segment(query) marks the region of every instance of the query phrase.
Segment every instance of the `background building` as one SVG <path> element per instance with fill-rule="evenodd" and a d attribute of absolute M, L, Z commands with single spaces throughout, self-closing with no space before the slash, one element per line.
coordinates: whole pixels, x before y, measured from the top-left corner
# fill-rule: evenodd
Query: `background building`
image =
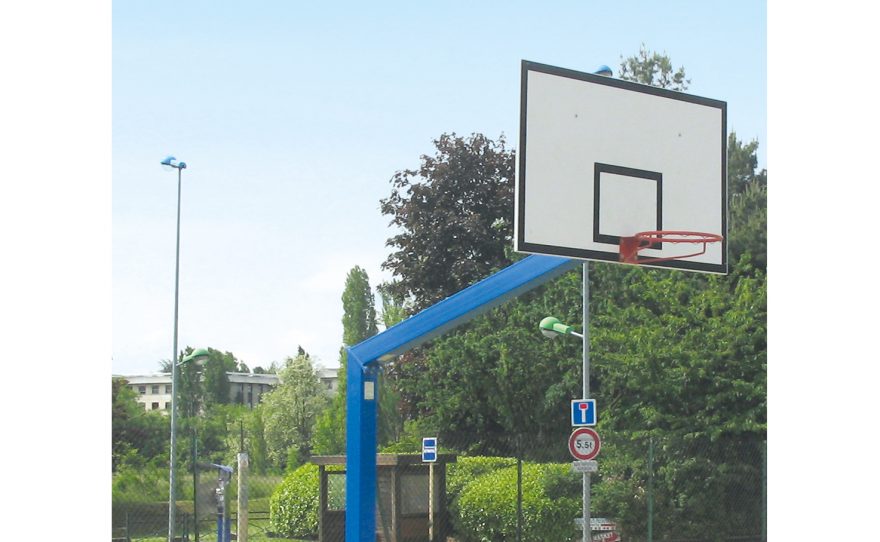
<path fill-rule="evenodd" d="M 144 405 L 145 410 L 170 410 L 172 394 L 171 389 L 171 374 L 157 373 L 148 375 L 117 376 L 113 378 L 125 379 L 129 388 L 137 394 L 137 401 Z M 244 404 L 252 407 L 260 403 L 263 394 L 268 392 L 278 384 L 279 380 L 278 375 L 270 373 L 261 374 L 226 372 L 230 383 L 229 402 L 233 404 Z M 330 395 L 337 393 L 338 385 L 337 369 L 328 369 L 318 368 L 317 373 L 320 381 Z"/>

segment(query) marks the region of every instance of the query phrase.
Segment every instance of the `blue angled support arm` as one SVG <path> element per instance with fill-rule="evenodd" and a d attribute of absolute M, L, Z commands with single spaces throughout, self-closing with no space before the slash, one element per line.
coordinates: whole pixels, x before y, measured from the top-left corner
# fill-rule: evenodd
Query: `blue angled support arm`
<path fill-rule="evenodd" d="M 390 328 L 347 349 L 346 492 L 346 519 L 345 542 L 376 542 L 376 464 L 377 442 L 376 438 L 377 408 L 377 362 L 400 354 L 440 335 L 503 303 L 580 266 L 581 261 L 551 256 L 531 255 L 447 298 Z"/>

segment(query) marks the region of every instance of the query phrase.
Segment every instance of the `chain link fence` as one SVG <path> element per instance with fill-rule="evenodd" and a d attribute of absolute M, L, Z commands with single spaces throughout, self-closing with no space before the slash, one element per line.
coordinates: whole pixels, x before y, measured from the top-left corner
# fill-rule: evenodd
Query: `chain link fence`
<path fill-rule="evenodd" d="M 691 442 L 686 436 L 659 433 L 640 437 L 600 429 L 602 441 L 598 472 L 591 476 L 591 517 L 609 531 L 594 531 L 593 540 L 639 542 L 766 541 L 766 442 L 761 439 L 733 438 L 723 442 Z M 480 435 L 446 435 L 425 430 L 425 436 L 439 436 L 442 453 L 456 454 L 456 461 L 447 466 L 445 510 L 451 541 L 581 540 L 575 518 L 581 517 L 581 475 L 572 471 L 566 439 L 535 436 L 511 439 L 507 442 L 487 441 Z M 155 542 L 168 539 L 168 464 L 153 464 L 138 468 L 124 467 L 115 472 L 112 515 L 113 539 Z M 181 463 L 178 479 L 178 536 L 183 540 L 217 542 L 217 472 L 209 468 L 196 468 L 198 478 L 194 483 L 191 461 Z M 248 540 L 314 540 L 319 538 L 314 518 L 307 520 L 311 528 L 290 537 L 273 529 L 271 499 L 285 479 L 285 472 L 250 471 L 247 477 Z M 228 487 L 228 515 L 232 533 L 238 541 L 239 470 L 233 462 L 234 473 Z M 427 498 L 416 490 L 426 484 L 416 483 L 402 493 L 402 509 L 413 517 L 423 514 Z M 344 472 L 330 477 L 330 508 L 344 511 Z M 410 444 L 400 441 L 379 451 L 401 454 L 419 452 L 414 438 Z M 304 491 L 316 493 L 310 503 L 317 515 L 317 477 L 312 477 Z M 310 463 L 298 468 L 306 470 L 316 468 Z"/>
<path fill-rule="evenodd" d="M 591 495 L 592 540 L 607 542 L 623 540 L 629 542 L 704 542 L 766 542 L 767 510 L 766 499 L 767 481 L 766 442 L 762 434 L 718 436 L 715 440 L 688 432 L 631 432 L 603 429 L 600 423 L 601 449 L 596 459 L 599 471 L 590 475 Z M 423 429 L 424 436 L 439 436 L 441 452 L 458 454 L 456 463 L 449 465 L 446 499 L 453 539 L 457 542 L 560 541 L 580 541 L 583 537 L 575 519 L 582 517 L 582 474 L 574 472 L 566 434 L 534 434 L 511 437 L 507 442 L 487 441 L 485 434 L 446 434 Z M 569 432 L 568 419 L 559 423 Z"/>
<path fill-rule="evenodd" d="M 571 429 L 570 400 L 579 395 L 579 348 L 567 344 L 546 359 L 559 359 L 560 369 L 546 364 L 536 369 L 523 362 L 535 352 L 499 352 L 484 363 L 456 363 L 463 350 L 447 343 L 432 346 L 430 359 L 420 350 L 386 366 L 378 390 L 380 463 L 405 465 L 396 475 L 380 470 L 378 494 L 387 498 L 377 504 L 377 540 L 406 542 L 427 541 L 429 491 L 437 491 L 418 471 L 423 437 L 436 437 L 446 465 L 438 505 L 433 508 L 432 525 L 443 525 L 444 542 L 571 542 L 583 539 L 576 519 L 582 516 L 582 475 L 573 471 L 568 445 Z M 711 405 L 719 393 L 711 386 L 704 392 L 661 400 L 681 411 L 668 418 L 640 411 L 655 400 L 637 401 L 595 386 L 600 413 L 596 430 L 602 437 L 597 472 L 591 475 L 592 540 L 596 542 L 757 542 L 766 540 L 766 433 L 760 420 L 766 418 L 760 400 L 755 400 L 755 424 Z M 218 464 L 233 468 L 226 490 L 230 539 L 245 540 L 238 527 L 239 502 L 247 504 L 247 540 L 253 542 L 318 540 L 321 535 L 320 504 L 338 521 L 345 521 L 345 458 L 321 459 L 310 441 L 298 442 L 285 453 L 266 449 L 259 407 L 236 406 L 221 416 L 201 414 L 208 421 L 183 418 L 178 451 L 176 535 L 186 541 L 224 542 L 222 522 L 218 532 Z M 113 487 L 112 524 L 114 541 L 167 541 L 168 528 L 168 416 L 149 412 L 132 412 L 124 425 L 114 409 Z M 240 501 L 238 453 L 251 457 Z M 332 434 L 343 437 L 329 455 L 344 452 L 344 419 L 338 419 Z M 343 539 L 338 527 L 323 533 L 325 542 Z M 441 384 L 437 371 L 447 372 L 446 382 Z M 339 401 L 325 408 L 339 409 Z"/>

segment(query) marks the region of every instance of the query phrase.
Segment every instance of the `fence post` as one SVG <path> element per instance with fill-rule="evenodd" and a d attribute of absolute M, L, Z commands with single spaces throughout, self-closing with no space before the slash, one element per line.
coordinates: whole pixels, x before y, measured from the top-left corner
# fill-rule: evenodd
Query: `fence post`
<path fill-rule="evenodd" d="M 647 526 L 647 542 L 653 542 L 653 506 L 654 502 L 653 487 L 653 455 L 654 450 L 653 443 L 653 436 L 649 436 L 648 463 L 648 481 L 647 504 L 648 509 Z"/>
<path fill-rule="evenodd" d="M 192 464 L 193 486 L 193 514 L 194 522 L 193 529 L 194 541 L 199 542 L 199 537 L 198 522 L 199 518 L 198 511 L 198 479 L 197 456 L 197 435 L 195 427 L 193 425 L 192 444 Z"/>
<path fill-rule="evenodd" d="M 521 542 L 523 517 L 522 500 L 522 453 L 517 445 L 517 497 L 516 506 L 517 510 L 516 531 L 516 542 Z"/>
<path fill-rule="evenodd" d="M 247 542 L 248 538 L 248 456 L 247 452 L 240 452 L 238 455 L 238 497 L 237 538 L 238 542 Z"/>
<path fill-rule="evenodd" d="M 762 521 L 761 542 L 767 542 L 767 510 L 768 508 L 767 497 L 767 443 L 765 439 L 762 448 L 762 507 L 761 511 Z"/>

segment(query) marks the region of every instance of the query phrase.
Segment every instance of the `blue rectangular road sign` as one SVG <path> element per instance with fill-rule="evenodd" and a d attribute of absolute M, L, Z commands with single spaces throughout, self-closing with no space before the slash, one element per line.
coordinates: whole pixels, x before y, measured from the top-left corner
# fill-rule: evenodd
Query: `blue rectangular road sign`
<path fill-rule="evenodd" d="M 595 399 L 589 399 L 585 400 L 571 400 L 571 426 L 595 426 L 597 418 L 596 403 Z"/>
<path fill-rule="evenodd" d="M 422 462 L 437 462 L 437 437 L 431 437 L 429 438 L 423 438 L 422 453 Z"/>

